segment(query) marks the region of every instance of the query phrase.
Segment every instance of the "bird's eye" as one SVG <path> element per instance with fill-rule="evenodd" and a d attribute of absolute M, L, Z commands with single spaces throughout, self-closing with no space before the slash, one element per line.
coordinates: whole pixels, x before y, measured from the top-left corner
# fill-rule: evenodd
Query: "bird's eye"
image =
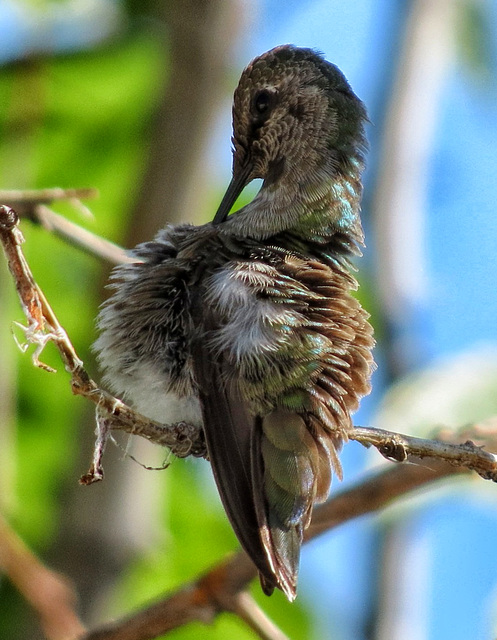
<path fill-rule="evenodd" d="M 265 115 L 269 110 L 272 98 L 271 93 L 267 90 L 262 89 L 255 94 L 253 104 L 255 113 L 259 115 Z"/>

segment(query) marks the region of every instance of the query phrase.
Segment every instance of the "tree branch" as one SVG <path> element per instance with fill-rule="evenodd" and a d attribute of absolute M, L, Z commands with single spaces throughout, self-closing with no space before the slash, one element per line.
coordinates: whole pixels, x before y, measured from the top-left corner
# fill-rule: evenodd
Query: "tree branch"
<path fill-rule="evenodd" d="M 47 205 L 53 201 L 67 200 L 77 209 L 91 216 L 89 210 L 82 204 L 81 199 L 97 197 L 98 191 L 92 188 L 76 189 L 69 189 L 51 188 L 53 189 L 17 191 L 0 190 L 0 202 L 7 206 L 14 208 L 19 217 L 25 217 L 68 242 L 90 254 L 114 264 L 134 261 L 123 248 L 83 228 L 51 210 Z"/>
<path fill-rule="evenodd" d="M 244 551 L 240 551 L 222 561 L 195 581 L 182 587 L 162 600 L 126 618 L 84 635 L 80 640 L 151 640 L 189 622 L 196 621 L 208 624 L 222 611 L 233 611 L 240 614 L 232 604 L 258 572 Z M 305 542 L 350 520 L 383 508 L 396 498 L 401 497 L 423 486 L 452 475 L 467 473 L 466 469 L 433 459 L 429 466 L 412 464 L 391 466 L 367 477 L 355 485 L 336 493 L 329 501 L 315 509 L 311 524 L 306 533 Z M 278 638 L 278 636 L 266 636 L 261 637 Z"/>
<path fill-rule="evenodd" d="M 81 199 L 93 199 L 98 196 L 98 190 L 94 188 L 78 188 L 66 189 L 58 188 L 53 188 L 30 190 L 0 190 L 0 202 L 6 205 L 13 207 L 20 216 L 28 216 L 33 207 L 38 204 L 48 204 L 54 201 L 68 200 L 73 202 L 77 208 L 81 207 Z"/>
<path fill-rule="evenodd" d="M 380 429 L 367 427 L 355 427 L 349 437 L 367 447 L 374 446 L 387 459 L 399 462 L 404 462 L 414 458 L 433 458 L 477 472 L 483 478 L 497 482 L 497 456 L 476 445 L 469 439 L 462 444 L 456 444 L 434 440 L 429 440 Z"/>
<path fill-rule="evenodd" d="M 234 599 L 234 605 L 232 612 L 236 614 L 252 628 L 262 640 L 289 640 L 287 636 L 269 619 L 247 591 L 240 591 Z"/>
<path fill-rule="evenodd" d="M 0 516 L 0 568 L 38 614 L 45 636 L 50 640 L 66 640 L 75 639 L 86 631 L 75 613 L 76 594 L 63 577 L 45 567 L 38 559 L 26 546 Z"/>
<path fill-rule="evenodd" d="M 110 429 L 122 430 L 132 434 L 139 435 L 157 444 L 168 447 L 177 457 L 184 457 L 188 455 L 205 456 L 205 446 L 201 430 L 183 422 L 166 426 L 153 421 L 139 414 L 107 392 L 99 388 L 86 371 L 72 344 L 41 290 L 36 283 L 21 249 L 21 245 L 24 240 L 18 226 L 19 219 L 15 211 L 7 206 L 0 206 L 0 238 L 24 313 L 28 321 L 28 327 L 20 325 L 24 332 L 26 341 L 23 350 L 31 343 L 36 347 L 32 357 L 35 366 L 51 371 L 53 370 L 38 359 L 48 342 L 53 342 L 58 350 L 66 369 L 70 374 L 73 394 L 84 396 L 97 406 L 97 414 L 98 434 L 93 463 L 88 473 L 80 479 L 85 485 L 103 479 L 101 460 Z"/>

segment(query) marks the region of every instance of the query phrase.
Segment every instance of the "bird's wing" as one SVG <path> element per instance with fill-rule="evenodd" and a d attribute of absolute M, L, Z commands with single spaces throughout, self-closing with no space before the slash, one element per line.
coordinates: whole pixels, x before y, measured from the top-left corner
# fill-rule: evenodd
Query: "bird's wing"
<path fill-rule="evenodd" d="M 208 344 L 205 323 L 192 344 L 193 368 L 202 408 L 205 435 L 208 453 L 216 483 L 226 512 L 239 541 L 260 572 L 261 580 L 266 593 L 270 594 L 275 586 L 279 586 L 269 562 L 260 534 L 259 517 L 254 500 L 255 488 L 260 486 L 260 480 L 254 481 L 252 459 L 252 449 L 255 431 L 258 427 L 256 418 L 250 415 L 235 380 L 232 375 L 227 376 L 226 363 L 219 354 L 214 354 Z"/>

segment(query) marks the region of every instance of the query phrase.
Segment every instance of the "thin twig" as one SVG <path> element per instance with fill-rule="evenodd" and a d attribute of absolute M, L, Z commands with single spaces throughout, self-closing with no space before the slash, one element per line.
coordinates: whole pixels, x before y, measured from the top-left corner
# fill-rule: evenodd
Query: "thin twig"
<path fill-rule="evenodd" d="M 90 254 L 105 260 L 112 264 L 117 264 L 136 261 L 126 253 L 123 248 L 91 232 L 77 224 L 56 213 L 46 205 L 52 202 L 66 200 L 86 215 L 92 217 L 89 211 L 80 200 L 98 197 L 98 191 L 92 188 L 76 189 L 68 189 L 52 188 L 54 189 L 16 191 L 10 190 L 0 190 L 0 203 L 13 208 L 21 218 L 25 217 L 68 242 Z"/>
<path fill-rule="evenodd" d="M 253 629 L 262 640 L 288 640 L 288 638 L 267 616 L 247 591 L 242 591 L 235 597 L 235 606 L 232 611 L 249 625 Z"/>
<path fill-rule="evenodd" d="M 52 188 L 47 189 L 33 190 L 0 190 L 0 202 L 15 209 L 20 216 L 27 215 L 34 205 L 42 203 L 48 204 L 48 203 L 59 200 L 73 200 L 92 199 L 98 196 L 98 190 L 94 188 L 78 188 L 74 189 Z"/>
<path fill-rule="evenodd" d="M 30 218 L 39 224 L 45 229 L 54 233 L 71 244 L 83 250 L 88 253 L 115 265 L 127 262 L 136 262 L 136 259 L 127 254 L 122 247 L 95 234 L 77 224 L 72 222 L 51 210 L 47 205 L 39 204 L 33 208 Z"/>
<path fill-rule="evenodd" d="M 355 427 L 349 438 L 355 440 L 366 446 L 374 446 L 385 458 L 399 462 L 404 462 L 414 458 L 436 458 L 456 466 L 460 466 L 475 471 L 482 477 L 497 482 L 497 456 L 474 444 L 470 439 L 462 444 L 455 444 L 438 440 L 424 439 L 370 427 Z"/>
<path fill-rule="evenodd" d="M 75 639 L 83 634 L 85 630 L 75 611 L 76 596 L 72 588 L 63 577 L 45 567 L 0 516 L 0 568 L 18 590 L 37 613 L 46 638 L 50 640 L 66 640 Z"/>
<path fill-rule="evenodd" d="M 197 427 L 181 422 L 170 425 L 162 425 L 139 414 L 107 392 L 99 388 L 86 371 L 66 333 L 34 279 L 21 249 L 23 238 L 18 226 L 18 216 L 14 210 L 5 206 L 0 206 L 0 237 L 24 312 L 28 321 L 28 326 L 23 328 L 27 342 L 36 346 L 33 356 L 33 361 L 36 366 L 47 369 L 46 365 L 39 360 L 42 350 L 50 340 L 58 349 L 66 370 L 70 373 L 73 394 L 82 395 L 96 404 L 99 415 L 105 416 L 110 422 L 110 429 L 123 430 L 131 434 L 139 435 L 157 444 L 168 447 L 177 457 L 184 457 L 188 455 L 205 456 L 205 446 L 201 430 Z M 89 472 L 81 479 L 86 484 L 102 479 L 101 460 L 106 439 L 98 436 L 94 462 Z"/>

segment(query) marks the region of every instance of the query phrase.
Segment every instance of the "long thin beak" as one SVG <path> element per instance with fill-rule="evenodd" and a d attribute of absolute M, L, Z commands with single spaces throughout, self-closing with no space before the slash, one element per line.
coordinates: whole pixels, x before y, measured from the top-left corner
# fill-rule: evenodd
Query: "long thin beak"
<path fill-rule="evenodd" d="M 249 163 L 238 175 L 233 176 L 222 200 L 212 222 L 215 225 L 219 224 L 225 221 L 228 216 L 233 205 L 240 194 L 246 185 L 252 169 Z"/>

